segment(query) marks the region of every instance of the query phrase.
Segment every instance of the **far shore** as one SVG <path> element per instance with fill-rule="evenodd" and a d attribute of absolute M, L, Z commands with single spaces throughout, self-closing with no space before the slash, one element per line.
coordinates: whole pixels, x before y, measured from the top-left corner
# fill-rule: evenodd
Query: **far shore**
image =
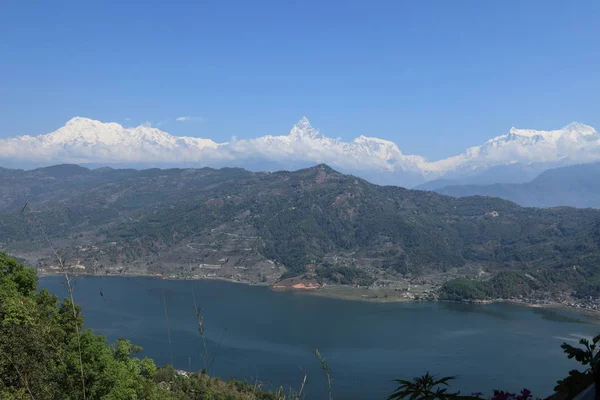
<path fill-rule="evenodd" d="M 213 280 L 253 286 L 262 286 L 274 291 L 318 296 L 350 301 L 358 301 L 384 303 L 419 302 L 452 302 L 460 304 L 486 305 L 496 303 L 507 303 L 530 308 L 548 308 L 574 310 L 596 316 L 600 316 L 600 310 L 571 306 L 556 302 L 542 304 L 532 303 L 509 299 L 498 299 L 467 301 L 429 300 L 398 296 L 388 296 L 396 290 L 392 289 L 381 288 L 371 289 L 364 287 L 357 287 L 345 285 L 328 285 L 317 288 L 304 288 L 298 289 L 291 287 L 274 287 L 268 283 L 242 281 L 224 277 L 205 277 L 197 279 L 175 278 L 160 274 L 138 273 L 130 273 L 98 275 L 77 271 L 74 276 L 105 277 L 126 277 L 131 278 L 140 277 L 153 278 L 165 280 L 177 280 L 206 281 Z M 59 271 L 38 271 L 38 277 L 60 276 L 65 275 Z"/>

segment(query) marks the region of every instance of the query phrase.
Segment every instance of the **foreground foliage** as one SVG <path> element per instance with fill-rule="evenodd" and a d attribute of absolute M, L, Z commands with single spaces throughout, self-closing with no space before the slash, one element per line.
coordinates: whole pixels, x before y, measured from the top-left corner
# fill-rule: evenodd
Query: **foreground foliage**
<path fill-rule="evenodd" d="M 600 340 L 600 335 L 596 335 L 591 342 L 583 337 L 578 343 L 583 347 L 575 347 L 563 342 L 561 347 L 569 359 L 574 359 L 587 368 L 583 371 L 571 370 L 566 378 L 558 381 L 554 389 L 556 393 L 547 399 L 571 400 L 594 383 L 596 388 L 600 388 L 600 349 L 597 344 Z M 415 378 L 411 381 L 405 380 L 395 380 L 399 385 L 395 392 L 389 396 L 388 400 L 408 399 L 413 400 L 473 400 L 484 399 L 483 393 L 473 393 L 469 396 L 462 395 L 458 392 L 449 392 L 449 382 L 457 378 L 453 376 L 438 378 L 428 372 L 424 375 Z M 518 393 L 500 390 L 494 390 L 490 400 L 529 400 L 533 399 L 531 391 L 527 389 L 523 389 Z"/>
<path fill-rule="evenodd" d="M 578 370 L 571 370 L 568 377 L 558 382 L 558 384 L 555 388 L 556 391 L 564 393 L 571 397 L 578 393 L 593 382 L 596 384 L 596 387 L 600 387 L 600 353 L 597 346 L 600 339 L 600 335 L 596 335 L 591 342 L 587 339 L 583 338 L 578 343 L 583 346 L 582 348 L 574 347 L 564 342 L 561 347 L 569 359 L 574 359 L 586 368 L 583 372 Z"/>
<path fill-rule="evenodd" d="M 407 398 L 411 400 L 452 398 L 458 396 L 458 392 L 454 393 L 448 392 L 449 381 L 457 378 L 453 376 L 445 377 L 438 379 L 427 372 L 424 376 L 414 378 L 412 381 L 404 380 L 395 380 L 399 385 L 395 392 L 387 398 L 390 400 L 394 400 Z"/>
<path fill-rule="evenodd" d="M 161 400 L 224 399 L 274 399 L 279 398 L 274 394 L 263 392 L 243 382 L 226 382 L 200 374 L 179 373 L 169 366 L 158 369 L 152 359 L 132 357 L 142 349 L 123 339 L 109 345 L 105 338 L 88 330 L 74 330 L 74 326 L 83 327 L 83 320 L 78 305 L 74 316 L 71 300 L 66 299 L 61 302 L 46 290 L 37 291 L 37 280 L 35 272 L 0 252 L 0 399 L 7 400 L 43 399 L 78 400 L 125 400 L 138 399 Z M 80 356 L 83 364 L 83 383 L 80 378 Z M 81 352 L 77 343 L 77 334 L 81 345 Z"/>

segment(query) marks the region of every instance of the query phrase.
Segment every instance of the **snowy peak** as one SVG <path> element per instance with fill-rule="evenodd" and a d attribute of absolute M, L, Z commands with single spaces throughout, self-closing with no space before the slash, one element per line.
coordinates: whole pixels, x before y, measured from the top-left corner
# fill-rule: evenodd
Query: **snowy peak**
<path fill-rule="evenodd" d="M 75 117 L 68 121 L 64 126 L 53 132 L 45 135 L 41 135 L 42 141 L 49 144 L 69 144 L 73 145 L 78 144 L 94 144 L 98 143 L 109 144 L 117 144 L 124 128 L 120 125 L 116 123 L 103 123 L 99 121 L 81 117 Z"/>
<path fill-rule="evenodd" d="M 106 123 L 88 118 L 82 117 L 75 117 L 70 120 L 61 128 L 57 131 L 61 131 L 75 133 L 81 133 L 85 134 L 94 131 L 119 131 L 125 129 L 120 124 L 113 122 Z"/>
<path fill-rule="evenodd" d="M 560 129 L 550 131 L 527 129 L 520 129 L 513 127 L 510 130 L 510 134 L 527 137 L 534 137 L 538 136 L 547 139 L 555 139 L 566 134 L 587 136 L 588 135 L 593 135 L 597 133 L 593 127 L 577 122 L 573 122 Z"/>
<path fill-rule="evenodd" d="M 83 117 L 75 117 L 68 121 L 64 126 L 49 134 L 38 136 L 39 140 L 44 144 L 76 147 L 80 146 L 87 147 L 98 145 L 110 146 L 147 147 L 172 148 L 181 145 L 188 145 L 204 147 L 216 147 L 216 143 L 211 140 L 185 137 L 176 137 L 158 129 L 145 125 L 132 128 L 125 128 L 117 123 L 107 123 Z"/>
<path fill-rule="evenodd" d="M 308 130 L 313 129 L 310 123 L 310 122 L 306 116 L 304 116 L 300 118 L 300 119 L 295 125 L 294 127 L 301 130 Z"/>
<path fill-rule="evenodd" d="M 579 133 L 583 135 L 593 135 L 597 133 L 595 129 L 593 127 L 577 122 L 573 122 L 569 124 L 562 128 L 562 130 L 569 132 L 575 132 Z"/>
<path fill-rule="evenodd" d="M 480 171 L 496 166 L 513 164 L 554 163 L 560 163 L 564 164 L 573 163 L 591 162 L 600 160 L 600 136 L 593 127 L 577 122 L 573 122 L 560 129 L 548 131 L 540 130 L 511 128 L 508 134 L 498 136 L 485 142 L 483 145 L 470 148 L 460 155 L 445 160 L 454 160 L 453 170 L 463 170 Z"/>
<path fill-rule="evenodd" d="M 308 138 L 315 139 L 322 139 L 323 135 L 317 130 L 312 127 L 309 121 L 306 117 L 303 117 L 293 126 L 288 135 L 289 136 L 296 139 Z"/>
<path fill-rule="evenodd" d="M 379 183 L 404 185 L 421 183 L 427 180 L 476 174 L 496 166 L 555 163 L 568 164 L 600 161 L 600 136 L 593 127 L 575 121 L 559 129 L 550 131 L 512 128 L 509 132 L 467 149 L 461 154 L 436 161 L 428 161 L 423 156 L 403 154 L 397 144 L 391 141 L 362 135 L 350 141 L 327 137 L 312 126 L 306 117 L 302 117 L 286 135 L 241 139 L 226 143 L 217 143 L 209 139 L 174 136 L 159 129 L 144 125 L 126 128 L 117 123 L 108 123 L 76 116 L 54 132 L 37 136 L 24 136 L 0 140 L 0 164 L 15 165 L 19 163 L 39 166 L 66 163 L 113 163 L 152 166 L 227 166 L 244 167 L 256 170 L 291 169 L 325 163 L 340 171 L 352 173 Z"/>
<path fill-rule="evenodd" d="M 103 124 L 105 124 L 97 120 L 94 120 L 89 118 L 76 116 L 69 120 L 65 125 L 66 126 L 91 126 Z M 115 123 L 114 123 L 110 123 L 113 124 L 119 125 Z"/>
<path fill-rule="evenodd" d="M 402 153 L 396 144 L 390 141 L 381 139 L 362 135 L 354 139 L 352 143 L 365 149 L 370 152 L 379 156 L 385 159 L 389 159 L 395 156 L 401 156 Z"/>

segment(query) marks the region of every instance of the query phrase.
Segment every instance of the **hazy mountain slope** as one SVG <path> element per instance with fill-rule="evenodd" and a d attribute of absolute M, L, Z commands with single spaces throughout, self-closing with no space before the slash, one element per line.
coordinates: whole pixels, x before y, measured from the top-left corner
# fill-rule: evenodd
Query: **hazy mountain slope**
<path fill-rule="evenodd" d="M 465 185 L 450 185 L 435 190 L 439 193 L 459 197 L 478 195 L 503 198 L 524 206 L 546 207 L 569 206 L 582 208 L 589 207 L 600 208 L 600 163 L 570 166 L 548 170 L 530 182 L 522 184 Z"/>
<path fill-rule="evenodd" d="M 447 186 L 468 185 L 482 185 L 498 183 L 527 183 L 539 176 L 544 171 L 565 165 L 569 162 L 552 162 L 554 163 L 515 164 L 494 166 L 479 172 L 468 175 L 447 174 L 444 178 L 431 180 L 415 187 L 413 189 L 424 190 L 436 190 Z"/>
<path fill-rule="evenodd" d="M 410 187 L 441 178 L 454 179 L 464 183 L 521 182 L 527 177 L 532 177 L 551 166 L 600 161 L 600 135 L 592 127 L 578 123 L 572 123 L 560 129 L 549 131 L 528 130 L 512 128 L 508 134 L 497 136 L 480 145 L 469 148 L 459 155 L 436 161 L 430 161 L 421 156 L 404 154 L 396 143 L 370 136 L 362 135 L 348 142 L 328 137 L 312 127 L 307 119 L 303 118 L 285 135 L 270 135 L 249 139 L 237 139 L 224 143 L 217 143 L 212 140 L 192 137 L 178 137 L 148 126 L 126 128 L 116 123 L 104 123 L 86 118 L 75 117 L 55 132 L 37 136 L 23 136 L 0 140 L 0 165 L 26 167 L 51 165 L 58 163 L 127 166 L 139 168 L 166 167 L 233 166 L 258 171 L 302 168 L 319 163 L 327 163 L 339 170 L 357 175 L 379 184 L 391 184 Z"/>
<path fill-rule="evenodd" d="M 294 273 L 351 274 L 355 282 L 359 279 L 392 279 L 408 274 L 413 276 L 465 267 L 492 271 L 505 268 L 570 268 L 574 265 L 594 266 L 600 258 L 600 211 L 565 208 L 545 210 L 523 208 L 504 200 L 480 197 L 452 198 L 429 192 L 377 186 L 355 177 L 341 174 L 324 165 L 294 172 L 253 173 L 239 169 L 135 170 L 89 170 L 69 166 L 0 175 L 0 247 L 33 262 L 40 260 L 44 265 L 52 264 L 40 226 L 68 258 L 101 272 L 117 269 L 136 273 L 167 272 L 187 276 L 220 276 L 250 281 L 278 279 L 284 271 Z M 55 178 L 57 171 L 69 178 Z"/>

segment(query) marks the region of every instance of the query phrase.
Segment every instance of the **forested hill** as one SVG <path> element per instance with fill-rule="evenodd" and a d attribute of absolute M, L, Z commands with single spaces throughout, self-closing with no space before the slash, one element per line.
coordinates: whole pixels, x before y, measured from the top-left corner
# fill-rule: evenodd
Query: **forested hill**
<path fill-rule="evenodd" d="M 307 274 L 344 283 L 355 283 L 442 272 L 458 268 L 494 271 L 505 269 L 571 269 L 575 266 L 592 269 L 600 262 L 600 211 L 569 208 L 538 209 L 524 208 L 505 200 L 483 197 L 452 198 L 431 192 L 375 185 L 353 176 L 341 174 L 324 165 L 292 172 L 254 173 L 239 169 L 118 170 L 107 168 L 92 170 L 70 164 L 30 171 L 0 169 L 0 248 L 41 267 L 53 264 L 43 230 L 68 261 L 94 273 L 165 273 L 185 277 L 219 276 L 248 281 L 273 282 L 281 277 Z"/>

